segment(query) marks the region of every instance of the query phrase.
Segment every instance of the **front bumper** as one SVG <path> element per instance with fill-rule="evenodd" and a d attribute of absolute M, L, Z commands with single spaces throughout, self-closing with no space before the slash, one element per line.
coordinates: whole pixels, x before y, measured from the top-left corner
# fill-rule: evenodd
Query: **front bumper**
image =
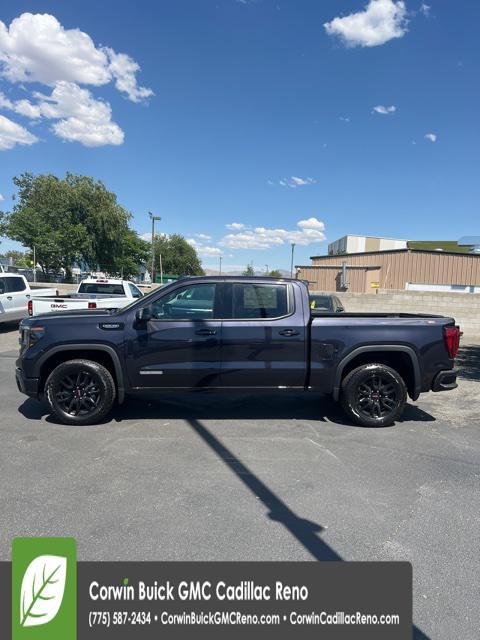
<path fill-rule="evenodd" d="M 20 392 L 30 397 L 37 399 L 39 396 L 39 378 L 29 378 L 25 377 L 24 372 L 18 366 L 15 373 L 17 386 Z"/>
<path fill-rule="evenodd" d="M 457 369 L 452 369 L 450 370 L 440 371 L 434 378 L 432 384 L 432 391 L 437 392 L 442 391 L 446 391 L 454 389 L 458 387 L 456 380 L 458 371 Z"/>

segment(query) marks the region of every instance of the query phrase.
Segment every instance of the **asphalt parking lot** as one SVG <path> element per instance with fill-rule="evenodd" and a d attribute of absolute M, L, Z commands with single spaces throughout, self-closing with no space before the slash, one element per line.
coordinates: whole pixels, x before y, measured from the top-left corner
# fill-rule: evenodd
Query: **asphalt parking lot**
<path fill-rule="evenodd" d="M 0 327 L 0 514 L 0 559 L 8 560 L 13 536 L 71 535 L 77 538 L 79 559 L 88 560 L 327 560 L 410 560 L 414 568 L 414 619 L 418 637 L 478 639 L 480 624 L 480 435 L 478 414 L 480 390 L 480 344 L 463 345 L 459 360 L 462 373 L 459 388 L 450 393 L 429 394 L 409 405 L 401 422 L 391 428 L 369 429 L 349 425 L 334 402 L 316 396 L 252 397 L 190 396 L 128 401 L 105 425 L 76 428 L 50 422 L 45 405 L 25 398 L 17 390 L 13 376 L 17 345 L 17 327 Z"/>

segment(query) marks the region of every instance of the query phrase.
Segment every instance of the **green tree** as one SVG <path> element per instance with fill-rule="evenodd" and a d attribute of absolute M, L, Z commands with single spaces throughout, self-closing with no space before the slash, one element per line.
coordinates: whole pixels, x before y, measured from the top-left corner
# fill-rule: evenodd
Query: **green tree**
<path fill-rule="evenodd" d="M 182 235 L 178 234 L 168 235 L 160 234 L 155 236 L 154 245 L 155 271 L 160 274 L 160 255 L 161 257 L 163 273 L 175 275 L 204 275 L 200 260 L 196 251 L 186 240 Z"/>
<path fill-rule="evenodd" d="M 35 176 L 29 172 L 13 179 L 18 191 L 16 201 L 12 212 L 4 216 L 5 233 L 9 237 L 36 251 L 36 258 L 44 271 L 57 270 L 64 267 L 68 274 L 73 263 L 82 261 L 94 269 L 99 269 L 114 274 L 126 269 L 128 260 L 133 260 L 144 255 L 144 248 L 129 228 L 130 213 L 118 204 L 115 194 L 108 191 L 102 183 L 90 177 L 67 173 L 64 180 L 50 174 Z M 132 271 L 132 266 L 129 262 L 127 271 Z"/>
<path fill-rule="evenodd" d="M 253 264 L 248 264 L 246 268 L 242 273 L 243 276 L 254 276 L 255 274 L 254 267 L 253 269 Z"/>
<path fill-rule="evenodd" d="M 282 274 L 281 273 L 278 269 L 273 269 L 275 270 L 271 270 L 268 274 L 269 277 L 280 278 L 282 278 Z"/>
<path fill-rule="evenodd" d="M 122 276 L 124 279 L 128 279 L 138 274 L 140 264 L 146 265 L 151 255 L 151 244 L 140 238 L 135 231 L 130 229 L 123 235 L 122 246 L 122 254 L 115 259 L 115 273 Z"/>
<path fill-rule="evenodd" d="M 14 250 L 9 250 L 4 253 L 0 255 L 0 257 L 7 259 L 12 259 L 12 263 L 16 266 L 21 267 L 33 267 L 33 258 L 31 253 Z"/>

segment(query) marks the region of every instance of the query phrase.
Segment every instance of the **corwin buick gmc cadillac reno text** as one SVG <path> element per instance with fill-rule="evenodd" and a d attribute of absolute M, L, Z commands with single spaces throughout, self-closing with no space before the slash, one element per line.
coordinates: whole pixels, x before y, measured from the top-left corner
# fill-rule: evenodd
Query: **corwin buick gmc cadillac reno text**
<path fill-rule="evenodd" d="M 19 389 L 32 398 L 46 398 L 53 414 L 63 423 L 81 425 L 101 421 L 110 411 L 115 401 L 122 403 L 126 395 L 141 392 L 172 393 L 190 391 L 230 392 L 316 392 L 333 395 L 353 421 L 363 426 L 387 426 L 400 417 L 409 395 L 415 401 L 422 392 L 449 390 L 457 387 L 454 360 L 458 349 L 460 332 L 453 318 L 432 315 L 397 313 L 311 313 L 307 284 L 299 280 L 239 277 L 193 277 L 180 280 L 154 292 L 113 314 L 98 310 L 52 313 L 23 320 L 20 326 L 20 356 L 17 361 L 16 376 Z"/>

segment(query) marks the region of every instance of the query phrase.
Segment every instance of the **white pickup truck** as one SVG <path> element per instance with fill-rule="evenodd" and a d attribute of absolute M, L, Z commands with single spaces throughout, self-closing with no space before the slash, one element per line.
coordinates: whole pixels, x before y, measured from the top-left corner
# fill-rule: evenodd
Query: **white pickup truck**
<path fill-rule="evenodd" d="M 87 278 L 80 283 L 75 293 L 62 296 L 32 297 L 28 304 L 28 314 L 32 317 L 40 314 L 71 310 L 92 309 L 120 309 L 143 295 L 139 288 L 132 282 L 119 279 L 105 278 Z"/>
<path fill-rule="evenodd" d="M 0 272 L 0 323 L 11 322 L 19 320 L 27 316 L 28 312 L 28 303 L 34 296 L 40 300 L 42 297 L 55 295 L 57 291 L 56 288 L 37 288 L 31 289 L 29 284 L 24 276 L 16 273 Z"/>

